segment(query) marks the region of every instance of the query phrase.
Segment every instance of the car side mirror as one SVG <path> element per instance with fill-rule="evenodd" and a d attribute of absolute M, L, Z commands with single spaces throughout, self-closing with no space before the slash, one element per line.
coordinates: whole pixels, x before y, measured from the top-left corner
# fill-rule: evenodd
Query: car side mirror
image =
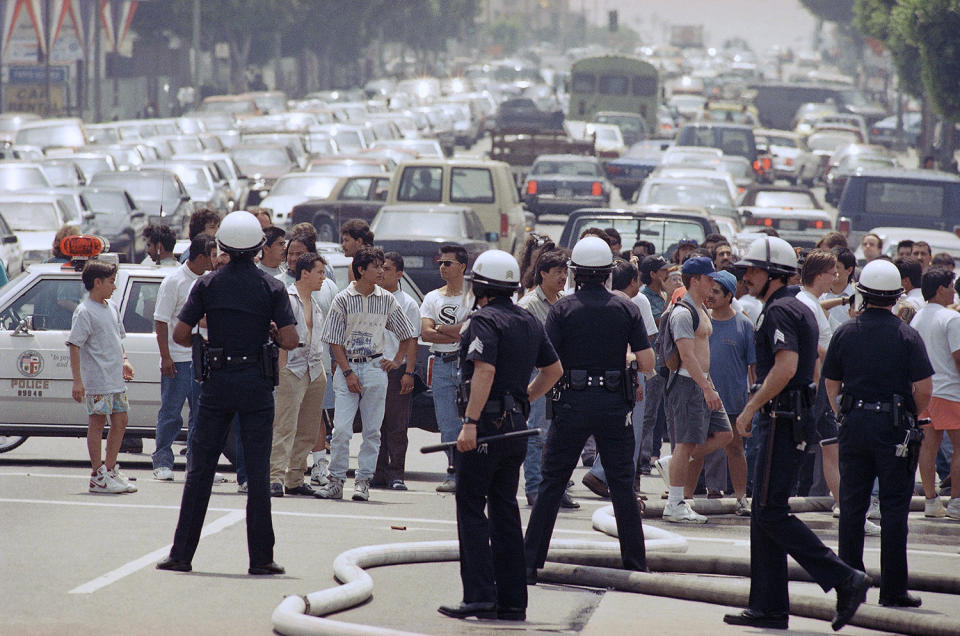
<path fill-rule="evenodd" d="M 740 208 L 739 211 L 740 217 L 744 219 L 751 218 L 752 218 L 753 214 L 750 210 L 744 208 Z"/>
<path fill-rule="evenodd" d="M 89 222 L 93 221 L 95 218 L 95 214 L 92 212 L 87 212 L 82 215 L 83 220 Z"/>
<path fill-rule="evenodd" d="M 131 219 L 140 218 L 144 218 L 146 215 L 143 211 L 139 210 L 133 210 L 130 215 Z"/>
<path fill-rule="evenodd" d="M 485 240 L 488 242 L 495 243 L 499 241 L 499 234 L 496 232 L 486 232 L 485 235 Z"/>
<path fill-rule="evenodd" d="M 3 236 L 2 241 L 3 244 L 18 243 L 18 236 L 14 234 L 11 234 Z"/>

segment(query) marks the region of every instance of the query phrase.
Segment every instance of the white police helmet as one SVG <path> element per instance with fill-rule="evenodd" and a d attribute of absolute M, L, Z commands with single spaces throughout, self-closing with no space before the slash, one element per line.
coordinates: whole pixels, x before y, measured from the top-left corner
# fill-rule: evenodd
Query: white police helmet
<path fill-rule="evenodd" d="M 259 250 L 264 244 L 266 240 L 259 221 L 252 213 L 240 210 L 228 214 L 221 223 L 216 235 L 217 245 L 226 252 L 245 252 Z"/>
<path fill-rule="evenodd" d="M 598 271 L 612 268 L 613 258 L 609 244 L 597 236 L 586 236 L 578 241 L 573 248 L 570 261 L 570 266 L 575 268 Z"/>
<path fill-rule="evenodd" d="M 904 291 L 900 272 L 894 264 L 886 260 L 876 259 L 864 266 L 856 286 L 856 290 L 866 301 L 885 306 L 894 304 Z"/>
<path fill-rule="evenodd" d="M 795 251 L 788 242 L 778 237 L 762 236 L 751 243 L 742 259 L 734 264 L 738 267 L 755 267 L 766 271 L 772 275 L 792 275 L 798 271 L 798 264 Z"/>
<path fill-rule="evenodd" d="M 473 284 L 482 286 L 510 291 L 517 291 L 520 286 L 520 273 L 518 263 L 512 255 L 504 251 L 492 249 L 482 252 L 477 258 L 473 265 L 470 277 Z"/>

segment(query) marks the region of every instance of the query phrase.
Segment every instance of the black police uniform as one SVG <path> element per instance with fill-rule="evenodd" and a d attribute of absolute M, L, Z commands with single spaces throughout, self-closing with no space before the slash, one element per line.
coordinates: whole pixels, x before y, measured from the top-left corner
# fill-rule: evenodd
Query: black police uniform
<path fill-rule="evenodd" d="M 542 469 L 543 479 L 525 534 L 526 562 L 533 582 L 536 569 L 544 565 L 561 498 L 587 437 L 593 435 L 602 458 L 616 518 L 623 566 L 631 570 L 646 570 L 645 546 L 639 509 L 634 490 L 635 465 L 633 461 L 634 439 L 632 424 L 626 422 L 626 415 L 633 407 L 621 385 L 613 386 L 605 380 L 602 387 L 595 380 L 609 372 L 620 372 L 624 377 L 627 345 L 637 352 L 650 347 L 641 315 L 635 304 L 610 292 L 599 283 L 588 283 L 573 294 L 563 297 L 552 306 L 545 325 L 547 334 L 557 351 L 564 369 L 563 389 L 559 401 L 554 402 L 553 421 L 545 447 Z M 569 386 L 575 375 L 585 373 L 593 385 L 577 390 Z"/>
<path fill-rule="evenodd" d="M 852 567 L 863 570 L 864 523 L 874 479 L 879 477 L 881 517 L 881 599 L 899 599 L 907 592 L 907 547 L 908 515 L 915 482 L 916 456 L 897 457 L 896 446 L 904 441 L 906 430 L 901 421 L 895 421 L 893 402 L 895 394 L 903 399 L 903 412 L 916 418 L 916 409 L 912 397 L 912 384 L 931 376 L 934 372 L 921 337 L 915 330 L 885 309 L 871 308 L 839 328 L 832 338 L 823 367 L 823 377 L 842 382 L 844 413 L 839 433 L 840 490 L 839 557 Z"/>
<path fill-rule="evenodd" d="M 246 515 L 249 561 L 251 568 L 273 563 L 274 538 L 269 490 L 269 469 L 274 411 L 273 382 L 261 370 L 261 350 L 268 340 L 271 320 L 280 328 L 296 323 L 282 282 L 259 270 L 250 260 L 234 260 L 219 270 L 207 274 L 196 282 L 178 318 L 193 328 L 206 314 L 210 348 L 220 347 L 228 360 L 223 368 L 211 369 L 201 388 L 196 428 L 191 441 L 191 456 L 182 498 L 180 514 L 170 558 L 190 563 L 198 545 L 218 460 L 235 414 L 239 417 L 237 433 L 241 439 L 248 479 Z"/>
<path fill-rule="evenodd" d="M 460 564 L 464 603 L 496 603 L 500 609 L 525 609 L 527 605 L 522 529 L 516 497 L 520 468 L 526 453 L 526 440 L 506 440 L 485 444 L 470 452 L 455 454 L 457 487 L 456 493 Z M 463 383 L 472 380 L 475 360 L 495 365 L 496 371 L 489 397 L 477 427 L 477 438 L 525 429 L 528 411 L 527 388 L 534 367 L 547 367 L 556 362 L 557 356 L 540 323 L 532 314 L 514 304 L 510 298 L 493 298 L 472 315 L 461 338 L 460 356 Z M 484 512 L 485 506 L 489 511 L 489 522 Z"/>
<path fill-rule="evenodd" d="M 750 610 L 772 615 L 787 615 L 789 610 L 787 555 L 792 556 L 826 592 L 849 581 L 856 572 L 839 559 L 805 524 L 790 513 L 788 503 L 807 444 L 817 442 L 816 429 L 810 418 L 810 400 L 807 395 L 817 357 L 818 331 L 816 320 L 809 308 L 796 298 L 792 289 L 781 288 L 770 296 L 759 318 L 756 333 L 757 380 L 762 383 L 773 366 L 776 353 L 782 350 L 796 352 L 798 356 L 797 370 L 782 392 L 768 403 L 774 410 L 794 413 L 799 409 L 800 419 L 796 433 L 793 418 L 780 418 L 774 423 L 766 407 L 759 412 L 753 432 L 758 450 L 755 466 L 755 481 L 750 533 L 751 571 Z"/>

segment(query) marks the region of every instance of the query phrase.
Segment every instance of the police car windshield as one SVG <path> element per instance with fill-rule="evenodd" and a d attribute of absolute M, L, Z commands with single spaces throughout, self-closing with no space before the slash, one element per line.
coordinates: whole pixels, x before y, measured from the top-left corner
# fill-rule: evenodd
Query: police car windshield
<path fill-rule="evenodd" d="M 61 225 L 60 219 L 55 207 L 52 203 L 20 202 L 5 202 L 0 205 L 0 213 L 14 231 L 57 231 Z"/>

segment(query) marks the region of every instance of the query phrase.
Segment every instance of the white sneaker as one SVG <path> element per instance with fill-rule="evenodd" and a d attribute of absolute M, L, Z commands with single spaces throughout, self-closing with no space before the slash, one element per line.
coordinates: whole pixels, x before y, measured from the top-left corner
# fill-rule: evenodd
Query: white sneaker
<path fill-rule="evenodd" d="M 736 501 L 735 515 L 739 516 L 751 516 L 751 503 L 745 495 Z"/>
<path fill-rule="evenodd" d="M 89 492 L 94 493 L 121 494 L 128 492 L 126 486 L 111 477 L 105 465 L 101 464 L 95 474 L 90 476 L 89 483 Z"/>
<path fill-rule="evenodd" d="M 354 491 L 352 497 L 354 501 L 369 501 L 369 479 L 355 479 Z"/>
<path fill-rule="evenodd" d="M 213 483 L 215 484 L 219 484 L 226 483 L 228 480 L 226 476 L 222 474 L 217 472 L 214 476 Z"/>
<path fill-rule="evenodd" d="M 960 496 L 955 498 L 951 498 L 946 509 L 946 515 L 952 519 L 960 520 Z"/>
<path fill-rule="evenodd" d="M 174 481 L 174 473 L 172 469 L 168 467 L 160 467 L 153 470 L 153 479 L 161 481 Z"/>
<path fill-rule="evenodd" d="M 665 521 L 676 523 L 697 524 L 703 524 L 707 522 L 707 517 L 699 514 L 694 511 L 685 500 L 675 504 L 668 503 L 664 508 L 663 517 Z"/>
<path fill-rule="evenodd" d="M 658 458 L 654 463 L 655 466 L 659 473 L 662 480 L 666 487 L 670 486 L 669 464 L 671 459 L 670 455 Z"/>
<path fill-rule="evenodd" d="M 835 503 L 832 508 L 832 515 L 835 519 L 840 517 L 840 510 L 839 505 Z"/>
<path fill-rule="evenodd" d="M 944 518 L 947 514 L 947 509 L 943 505 L 938 496 L 934 498 L 925 500 L 925 505 L 924 516 L 934 518 Z"/>
<path fill-rule="evenodd" d="M 239 484 L 238 485 L 237 490 L 238 494 L 247 494 L 248 492 L 248 486 L 246 482 Z"/>
<path fill-rule="evenodd" d="M 325 486 L 328 482 L 326 475 L 328 464 L 326 461 L 314 463 L 311 469 L 310 479 L 311 483 L 320 486 Z"/>
<path fill-rule="evenodd" d="M 108 471 L 109 476 L 126 487 L 126 492 L 130 493 L 137 492 L 138 490 L 137 486 L 132 483 L 120 470 L 119 464 L 115 464 L 114 470 Z"/>
<path fill-rule="evenodd" d="M 880 520 L 881 516 L 879 500 L 877 497 L 871 497 L 871 501 L 870 506 L 867 512 L 867 519 L 874 520 Z"/>
<path fill-rule="evenodd" d="M 864 528 L 864 536 L 881 536 L 881 527 L 868 519 L 865 519 Z"/>
<path fill-rule="evenodd" d="M 323 499 L 342 499 L 343 480 L 332 476 L 329 476 L 327 485 L 326 485 L 316 491 L 314 496 Z"/>

